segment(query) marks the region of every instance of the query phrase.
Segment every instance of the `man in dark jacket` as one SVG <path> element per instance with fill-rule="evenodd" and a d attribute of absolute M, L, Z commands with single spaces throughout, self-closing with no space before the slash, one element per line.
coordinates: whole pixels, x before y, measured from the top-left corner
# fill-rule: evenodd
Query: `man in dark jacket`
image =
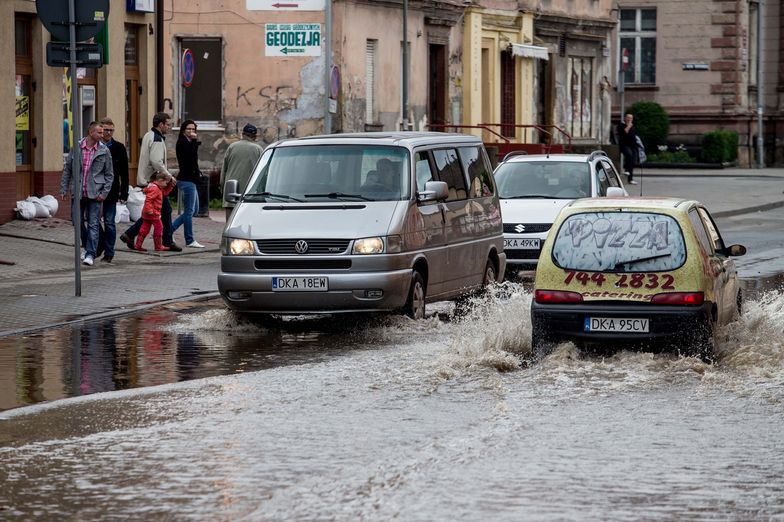
<path fill-rule="evenodd" d="M 127 202 L 129 187 L 129 178 L 128 155 L 124 144 L 114 139 L 115 125 L 111 118 L 106 117 L 99 122 L 103 125 L 103 134 L 102 141 L 108 147 L 111 154 L 114 174 L 114 178 L 110 192 L 103 205 L 104 226 L 101 230 L 101 237 L 99 241 L 98 256 L 103 251 L 103 262 L 111 263 L 115 254 L 116 230 L 115 218 L 116 214 L 116 206 L 118 202 L 123 204 Z"/>
<path fill-rule="evenodd" d="M 633 178 L 634 167 L 637 162 L 638 155 L 637 142 L 637 134 L 633 124 L 633 115 L 627 112 L 623 122 L 619 123 L 617 130 L 617 137 L 620 151 L 623 156 L 624 162 L 623 170 L 628 173 L 628 182 L 632 185 L 638 184 Z"/>

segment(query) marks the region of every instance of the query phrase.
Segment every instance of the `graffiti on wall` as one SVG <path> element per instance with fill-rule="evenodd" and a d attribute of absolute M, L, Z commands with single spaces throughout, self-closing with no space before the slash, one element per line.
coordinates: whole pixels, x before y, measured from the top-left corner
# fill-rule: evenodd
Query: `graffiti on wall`
<path fill-rule="evenodd" d="M 256 113 L 261 115 L 274 116 L 283 111 L 293 110 L 297 108 L 297 92 L 294 87 L 285 85 L 279 86 L 267 85 L 259 88 L 255 86 L 246 88 L 238 85 L 236 91 L 235 108 L 254 108 Z"/>

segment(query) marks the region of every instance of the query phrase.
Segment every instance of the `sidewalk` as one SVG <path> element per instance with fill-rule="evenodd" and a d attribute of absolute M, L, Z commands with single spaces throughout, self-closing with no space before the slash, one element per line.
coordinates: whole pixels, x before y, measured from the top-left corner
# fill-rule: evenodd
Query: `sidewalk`
<path fill-rule="evenodd" d="M 17 220 L 0 226 L 0 338 L 54 325 L 127 313 L 166 302 L 217 296 L 217 275 L 220 264 L 219 246 L 225 219 L 223 210 L 210 212 L 210 217 L 194 218 L 194 234 L 205 249 L 185 249 L 178 253 L 143 253 L 131 251 L 118 239 L 114 263 L 108 264 L 98 261 L 91 267 L 80 265 L 82 280 L 82 296 L 75 297 L 73 230 L 70 221 L 57 219 Z M 675 196 L 700 200 L 718 218 L 784 207 L 784 169 L 740 169 L 702 170 L 638 169 L 634 174 L 640 185 L 626 185 L 631 196 Z M 182 232 L 178 230 L 174 239 L 182 246 Z M 119 224 L 118 235 L 129 225 Z"/>

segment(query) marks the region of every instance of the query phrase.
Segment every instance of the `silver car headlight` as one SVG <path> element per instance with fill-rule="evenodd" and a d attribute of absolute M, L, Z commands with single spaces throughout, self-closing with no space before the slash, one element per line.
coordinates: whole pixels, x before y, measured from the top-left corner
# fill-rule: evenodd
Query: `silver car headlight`
<path fill-rule="evenodd" d="M 243 239 L 224 238 L 224 245 L 223 254 L 227 255 L 246 256 L 255 255 L 255 250 L 253 242 L 249 240 Z"/>
<path fill-rule="evenodd" d="M 368 254 L 379 254 L 384 252 L 384 240 L 380 237 L 372 237 L 368 238 L 356 239 L 352 250 L 352 254 L 357 254 L 361 255 Z"/>

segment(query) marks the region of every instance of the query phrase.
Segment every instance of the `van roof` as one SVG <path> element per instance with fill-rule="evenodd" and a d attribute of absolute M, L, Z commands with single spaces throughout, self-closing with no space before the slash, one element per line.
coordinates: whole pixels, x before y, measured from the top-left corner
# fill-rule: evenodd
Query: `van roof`
<path fill-rule="evenodd" d="M 271 144 L 271 146 L 292 146 L 334 144 L 373 144 L 414 147 L 423 145 L 452 143 L 463 144 L 482 144 L 481 139 L 472 135 L 457 133 L 429 132 L 410 132 L 400 131 L 398 132 L 382 132 L 348 133 L 325 135 L 320 135 L 284 140 Z"/>
<path fill-rule="evenodd" d="M 670 197 L 618 197 L 614 198 L 602 197 L 600 198 L 590 198 L 578 199 L 570 203 L 567 207 L 571 210 L 589 210 L 620 208 L 634 210 L 652 210 L 667 211 L 686 210 L 694 204 L 699 204 L 695 201 L 682 198 Z"/>

